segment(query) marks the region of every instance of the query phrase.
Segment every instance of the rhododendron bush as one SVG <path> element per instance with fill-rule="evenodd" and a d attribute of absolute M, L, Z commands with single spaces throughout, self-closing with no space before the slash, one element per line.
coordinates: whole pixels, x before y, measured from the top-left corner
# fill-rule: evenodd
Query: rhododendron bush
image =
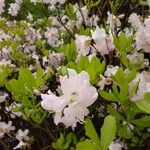
<path fill-rule="evenodd" d="M 84 0 L 0 0 L 0 149 L 4 150 L 21 149 L 46 150 L 108 150 L 150 150 L 150 18 L 149 14 L 150 0 L 144 0 Z"/>

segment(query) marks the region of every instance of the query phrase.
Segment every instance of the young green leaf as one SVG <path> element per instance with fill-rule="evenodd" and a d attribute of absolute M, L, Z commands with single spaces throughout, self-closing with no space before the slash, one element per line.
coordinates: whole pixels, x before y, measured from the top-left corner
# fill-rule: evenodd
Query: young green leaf
<path fill-rule="evenodd" d="M 107 150 L 112 141 L 115 139 L 117 129 L 116 120 L 113 116 L 110 115 L 108 116 L 104 119 L 104 123 L 101 129 L 101 136 L 100 141 L 101 149 L 103 150 Z"/>

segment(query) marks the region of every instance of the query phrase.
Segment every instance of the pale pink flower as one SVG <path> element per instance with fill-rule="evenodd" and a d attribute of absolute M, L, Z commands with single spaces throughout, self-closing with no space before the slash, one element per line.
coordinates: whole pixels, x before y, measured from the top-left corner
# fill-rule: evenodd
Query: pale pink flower
<path fill-rule="evenodd" d="M 84 117 L 88 115 L 89 112 L 87 107 L 88 107 L 94 103 L 98 96 L 97 89 L 90 85 L 89 79 L 89 75 L 84 71 L 78 74 L 73 70 L 72 69 L 68 69 L 68 78 L 67 76 L 61 77 L 60 81 L 61 85 L 61 89 L 63 94 L 59 97 L 50 92 L 48 93 L 50 94 L 42 94 L 41 96 L 43 100 L 42 100 L 41 104 L 43 108 L 51 112 L 55 112 L 54 121 L 56 125 L 61 122 L 63 123 L 68 127 L 72 126 L 72 128 L 76 127 L 76 123 L 78 122 L 82 122 L 84 121 Z"/>

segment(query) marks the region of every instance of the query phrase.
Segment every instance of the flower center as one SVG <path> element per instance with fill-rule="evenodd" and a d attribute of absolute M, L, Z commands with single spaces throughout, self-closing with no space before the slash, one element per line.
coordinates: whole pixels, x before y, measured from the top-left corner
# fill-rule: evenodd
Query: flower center
<path fill-rule="evenodd" d="M 83 43 L 87 46 L 90 46 L 91 44 L 91 40 L 87 40 Z"/>
<path fill-rule="evenodd" d="M 70 100 L 73 105 L 77 105 L 79 103 L 78 99 L 79 95 L 77 92 L 73 92 L 72 91 Z"/>

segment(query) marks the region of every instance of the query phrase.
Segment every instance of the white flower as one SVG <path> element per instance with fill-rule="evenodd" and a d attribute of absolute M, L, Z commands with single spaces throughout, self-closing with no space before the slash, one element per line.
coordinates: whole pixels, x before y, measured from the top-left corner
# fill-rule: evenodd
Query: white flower
<path fill-rule="evenodd" d="M 44 0 L 42 1 L 46 4 L 50 4 L 49 3 L 52 5 L 55 5 L 56 3 L 63 4 L 67 1 L 65 0 Z M 34 1 L 35 1 L 36 0 L 34 0 Z"/>
<path fill-rule="evenodd" d="M 116 142 L 112 142 L 109 147 L 109 150 L 122 150 L 123 146 L 119 143 Z"/>
<path fill-rule="evenodd" d="M 144 98 L 145 93 L 150 92 L 150 73 L 149 73 L 145 71 L 141 72 L 143 73 L 138 73 L 135 79 L 131 82 L 129 86 L 131 87 L 132 86 L 138 83 L 138 89 L 136 93 L 131 99 L 134 101 L 140 100 Z"/>
<path fill-rule="evenodd" d="M 149 18 L 145 20 L 143 26 L 139 28 L 136 34 L 136 37 L 135 37 L 137 49 L 139 50 L 143 48 L 145 52 L 149 53 L 150 51 L 150 18 Z"/>
<path fill-rule="evenodd" d="M 0 0 L 0 15 L 4 12 L 5 2 L 4 0 Z"/>
<path fill-rule="evenodd" d="M 98 96 L 98 94 L 96 88 L 90 85 L 89 79 L 89 75 L 84 71 L 78 74 L 73 70 L 72 69 L 68 69 L 68 78 L 67 76 L 61 77 L 60 84 L 61 82 L 61 87 L 63 95 L 62 95 L 59 97 L 50 92 L 48 93 L 50 94 L 42 94 L 41 96 L 43 100 L 41 103 L 42 107 L 45 109 L 55 113 L 54 121 L 56 125 L 60 122 L 64 123 L 67 126 L 65 127 L 69 127 L 72 126 L 73 128 L 76 127 L 76 123 L 78 122 L 82 122 L 84 121 L 84 117 L 88 115 L 89 112 L 87 107 L 88 107 L 94 103 Z"/>
<path fill-rule="evenodd" d="M 13 16 L 17 16 L 18 13 L 21 7 L 20 4 L 16 3 L 11 3 L 9 9 L 8 8 L 8 13 Z"/>
<path fill-rule="evenodd" d="M 21 149 L 26 147 L 29 146 L 29 143 L 28 143 L 21 141 L 20 141 L 18 145 L 14 148 L 13 147 L 14 150 L 17 149 Z"/>
<path fill-rule="evenodd" d="M 95 49 L 101 53 L 101 55 L 109 54 L 110 51 L 114 50 L 115 47 L 114 47 L 112 38 L 111 37 L 106 35 L 105 30 L 103 28 L 99 28 L 98 25 L 93 33 L 92 31 L 92 40 L 93 38 L 95 45 L 94 43 L 94 47 L 97 48 Z"/>
<path fill-rule="evenodd" d="M 12 126 L 12 121 L 9 121 L 8 124 L 4 122 L 1 122 L 0 120 L 0 138 L 3 138 L 4 134 L 7 133 L 5 134 L 11 133 L 9 132 L 15 130 L 15 128 L 16 127 Z"/>
<path fill-rule="evenodd" d="M 17 111 L 14 109 L 17 109 L 21 107 L 22 105 L 18 103 L 14 102 L 8 107 L 5 107 L 5 108 L 7 112 L 12 112 L 12 114 L 10 113 L 10 117 L 13 118 L 15 118 L 17 115 L 18 117 L 22 116 L 22 111 L 21 113 L 18 109 Z"/>
<path fill-rule="evenodd" d="M 129 18 L 128 22 L 131 23 L 132 26 L 136 28 L 140 28 L 142 25 L 141 20 L 140 22 L 139 16 L 135 13 L 134 13 L 130 15 Z"/>
<path fill-rule="evenodd" d="M 59 33 L 57 29 L 52 27 L 53 28 L 47 28 L 47 31 L 45 32 L 45 36 L 47 39 L 48 44 L 53 47 L 57 47 L 59 44 Z"/>
<path fill-rule="evenodd" d="M 89 11 L 88 12 L 87 6 L 81 7 L 83 8 L 78 8 L 77 3 L 74 7 L 74 11 L 76 14 L 77 22 L 76 20 L 76 25 L 79 30 L 81 24 L 84 23 L 86 23 L 84 24 L 88 26 L 90 24 L 88 15 Z"/>
<path fill-rule="evenodd" d="M 92 50 L 91 43 L 91 37 L 83 35 L 78 35 L 76 34 L 75 36 L 76 40 L 75 41 L 77 50 L 79 51 L 79 55 L 86 56 L 88 53 L 89 55 L 90 50 Z"/>
<path fill-rule="evenodd" d="M 119 18 L 118 18 L 109 12 L 107 12 L 108 17 L 107 20 L 107 24 L 109 24 L 111 29 L 114 30 L 115 27 L 120 27 L 121 26 L 121 22 L 120 22 Z"/>
<path fill-rule="evenodd" d="M 33 16 L 29 11 L 28 14 L 27 19 L 29 19 L 29 21 L 33 21 Z"/>
<path fill-rule="evenodd" d="M 9 95 L 6 93 L 2 94 L 4 95 L 0 95 L 0 103 L 4 102 L 6 99 L 6 97 Z"/>
<path fill-rule="evenodd" d="M 112 77 L 110 76 L 115 75 L 119 68 L 120 67 L 116 66 L 115 67 L 111 65 L 108 65 L 106 71 L 105 70 L 104 75 L 107 77 Z"/>
<path fill-rule="evenodd" d="M 29 137 L 28 136 L 29 130 L 27 129 L 23 131 L 20 129 L 19 129 L 16 134 L 16 139 L 20 141 L 24 140 L 27 141 L 29 140 Z"/>

